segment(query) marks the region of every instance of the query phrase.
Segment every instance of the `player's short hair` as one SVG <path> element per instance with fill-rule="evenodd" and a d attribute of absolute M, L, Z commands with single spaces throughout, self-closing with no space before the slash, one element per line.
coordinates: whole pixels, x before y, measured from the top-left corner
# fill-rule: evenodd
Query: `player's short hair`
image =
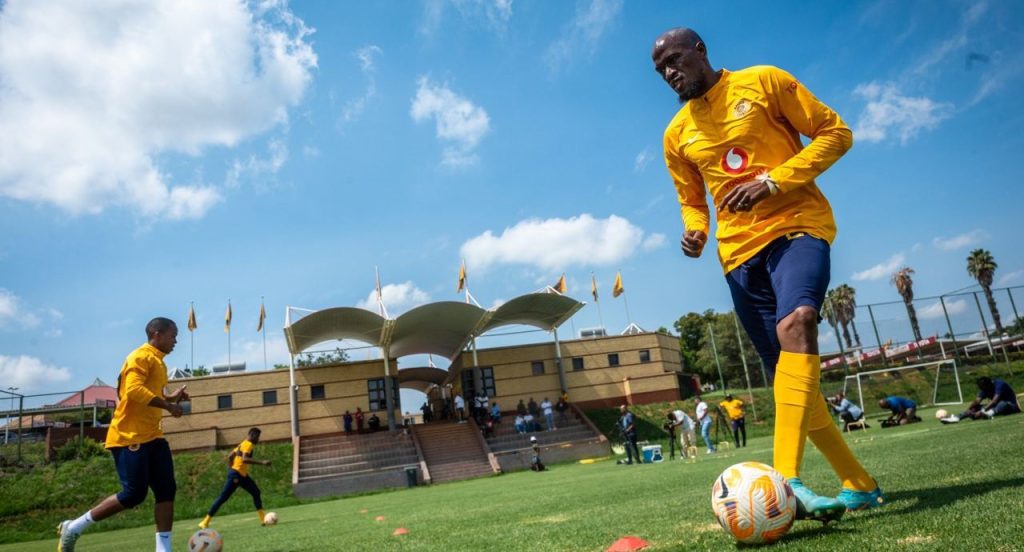
<path fill-rule="evenodd" d="M 261 430 L 257 427 L 253 427 L 248 430 L 248 434 L 251 436 L 257 436 L 261 434 Z"/>
<path fill-rule="evenodd" d="M 986 376 L 982 376 L 977 379 L 976 383 L 979 388 L 985 388 L 992 387 L 993 383 L 990 377 Z"/>
<path fill-rule="evenodd" d="M 161 317 L 156 317 L 147 324 L 145 329 L 146 331 L 147 338 L 152 338 L 155 333 L 167 331 L 171 328 L 176 326 L 175 322 L 169 318 Z"/>

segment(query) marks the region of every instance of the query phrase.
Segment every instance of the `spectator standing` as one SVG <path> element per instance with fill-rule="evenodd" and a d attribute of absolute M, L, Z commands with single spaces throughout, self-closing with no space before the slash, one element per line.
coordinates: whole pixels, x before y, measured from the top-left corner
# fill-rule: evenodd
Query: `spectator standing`
<path fill-rule="evenodd" d="M 542 402 L 540 406 L 542 410 L 546 420 L 547 430 L 553 430 L 557 429 L 554 422 L 553 406 L 549 399 L 545 397 Z"/>
<path fill-rule="evenodd" d="M 712 418 L 709 413 L 709 409 L 707 403 L 703 401 L 701 397 L 698 395 L 695 397 L 697 422 L 700 426 L 702 437 L 707 447 L 707 453 L 712 454 L 716 452 L 716 449 L 710 438 L 710 430 L 712 423 Z"/>

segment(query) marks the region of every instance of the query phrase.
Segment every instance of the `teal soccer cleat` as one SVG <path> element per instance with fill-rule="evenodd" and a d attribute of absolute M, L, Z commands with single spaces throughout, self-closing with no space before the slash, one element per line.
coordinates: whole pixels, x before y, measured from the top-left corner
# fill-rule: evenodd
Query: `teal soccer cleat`
<path fill-rule="evenodd" d="M 816 494 L 805 486 L 800 479 L 794 477 L 787 480 L 797 500 L 796 520 L 816 520 L 826 524 L 841 519 L 847 509 L 847 504 L 835 498 L 821 496 Z"/>
<path fill-rule="evenodd" d="M 881 506 L 887 503 L 887 499 L 876 482 L 875 490 L 869 492 L 844 489 L 840 492 L 836 499 L 845 504 L 847 511 L 852 511 L 863 510 Z"/>

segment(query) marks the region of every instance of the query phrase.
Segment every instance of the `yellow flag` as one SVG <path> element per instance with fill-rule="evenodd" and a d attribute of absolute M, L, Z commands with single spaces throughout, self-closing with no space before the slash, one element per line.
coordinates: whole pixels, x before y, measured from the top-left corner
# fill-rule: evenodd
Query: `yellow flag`
<path fill-rule="evenodd" d="M 592 273 L 592 295 L 595 302 L 598 301 L 598 290 L 596 282 L 596 279 Z"/>
<path fill-rule="evenodd" d="M 566 283 L 565 274 L 563 273 L 559 280 L 552 288 L 561 294 L 565 294 L 567 291 L 567 287 Z"/>
<path fill-rule="evenodd" d="M 261 302 L 257 332 L 260 332 L 263 328 L 264 321 L 266 317 L 266 314 L 264 304 Z"/>
<path fill-rule="evenodd" d="M 613 297 L 616 298 L 624 292 L 624 288 L 622 282 L 621 273 L 617 272 L 614 283 L 612 294 Z"/>
<path fill-rule="evenodd" d="M 230 327 L 232 319 L 232 309 L 229 301 L 227 308 L 225 316 L 225 323 L 224 332 L 230 332 Z"/>
<path fill-rule="evenodd" d="M 190 332 L 197 329 L 197 324 L 194 309 L 194 307 L 191 303 L 190 306 L 188 317 L 187 327 Z"/>
<path fill-rule="evenodd" d="M 466 280 L 466 275 L 465 262 L 463 261 L 460 267 L 458 275 L 457 291 L 455 292 L 460 293 L 465 288 Z"/>

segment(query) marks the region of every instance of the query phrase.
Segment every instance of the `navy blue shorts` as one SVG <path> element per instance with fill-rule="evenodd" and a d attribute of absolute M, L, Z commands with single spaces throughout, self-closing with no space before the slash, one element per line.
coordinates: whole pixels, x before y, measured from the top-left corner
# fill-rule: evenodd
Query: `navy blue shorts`
<path fill-rule="evenodd" d="M 737 314 L 763 362 L 770 379 L 774 378 L 775 367 L 781 350 L 776 329 L 777 323 L 801 306 L 808 306 L 820 313 L 830 278 L 830 246 L 826 241 L 806 234 L 798 234 L 777 238 L 752 257 L 726 275 Z"/>
<path fill-rule="evenodd" d="M 140 445 L 110 448 L 120 480 L 122 489 L 117 495 L 118 501 L 128 509 L 138 505 L 145 499 L 148 488 L 152 488 L 156 503 L 173 501 L 176 493 L 176 486 L 172 455 L 166 439 L 159 438 Z"/>

